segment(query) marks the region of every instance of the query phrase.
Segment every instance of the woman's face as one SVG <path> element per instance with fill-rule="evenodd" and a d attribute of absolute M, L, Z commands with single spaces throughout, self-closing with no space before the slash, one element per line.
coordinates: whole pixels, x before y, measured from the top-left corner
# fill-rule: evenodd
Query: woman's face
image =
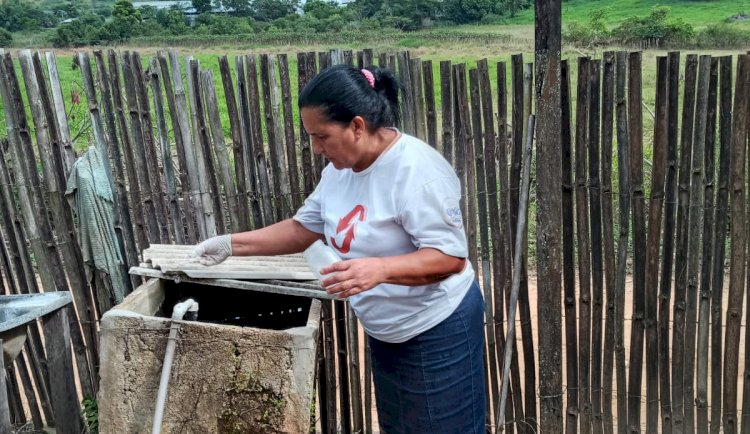
<path fill-rule="evenodd" d="M 303 125 L 311 140 L 313 153 L 322 155 L 332 163 L 336 169 L 353 168 L 361 157 L 358 146 L 363 130 L 355 121 L 346 126 L 328 119 L 322 112 L 320 108 L 314 107 L 303 107 L 300 112 Z"/>

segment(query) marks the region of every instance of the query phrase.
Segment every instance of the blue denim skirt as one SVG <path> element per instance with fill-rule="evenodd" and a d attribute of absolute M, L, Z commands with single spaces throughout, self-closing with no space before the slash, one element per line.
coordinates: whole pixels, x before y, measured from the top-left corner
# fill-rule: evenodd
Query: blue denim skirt
<path fill-rule="evenodd" d="M 484 332 L 484 301 L 476 281 L 453 314 L 431 329 L 403 343 L 386 343 L 370 337 L 372 364 L 378 414 L 381 434 L 483 434 L 485 430 L 486 403 L 485 398 L 485 375 L 483 362 Z"/>

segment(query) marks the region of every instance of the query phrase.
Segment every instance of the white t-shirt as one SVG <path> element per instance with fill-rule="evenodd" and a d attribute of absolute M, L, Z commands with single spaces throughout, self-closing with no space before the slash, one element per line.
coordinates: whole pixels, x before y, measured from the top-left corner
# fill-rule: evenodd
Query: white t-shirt
<path fill-rule="evenodd" d="M 294 218 L 309 230 L 324 234 L 327 243 L 344 259 L 396 256 L 411 253 L 421 248 L 433 248 L 451 256 L 463 258 L 468 257 L 467 242 L 460 210 L 461 185 L 451 165 L 435 150 L 417 138 L 402 133 L 401 138 L 365 170 L 357 173 L 350 169 L 338 170 L 330 164 L 324 169 L 318 185 Z M 394 343 L 403 342 L 433 327 L 452 314 L 474 281 L 474 271 L 467 260 L 464 270 L 436 284 L 417 286 L 382 284 L 349 298 L 351 306 L 369 335 L 382 341 Z"/>

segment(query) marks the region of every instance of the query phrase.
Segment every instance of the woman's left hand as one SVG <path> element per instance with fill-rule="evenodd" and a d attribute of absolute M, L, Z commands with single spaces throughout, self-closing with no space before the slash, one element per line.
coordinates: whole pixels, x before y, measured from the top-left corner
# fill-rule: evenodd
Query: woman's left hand
<path fill-rule="evenodd" d="M 321 274 L 325 275 L 332 273 L 336 274 L 323 280 L 321 284 L 325 288 L 327 293 L 335 295 L 340 298 L 347 298 L 351 296 L 368 290 L 380 284 L 385 282 L 386 272 L 385 261 L 381 258 L 361 258 L 356 259 L 341 261 L 321 269 Z"/>

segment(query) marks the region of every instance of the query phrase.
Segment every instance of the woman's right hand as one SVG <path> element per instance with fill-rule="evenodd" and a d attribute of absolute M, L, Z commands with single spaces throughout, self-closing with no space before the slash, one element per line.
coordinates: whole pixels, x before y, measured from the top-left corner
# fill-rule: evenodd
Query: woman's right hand
<path fill-rule="evenodd" d="M 212 237 L 207 239 L 196 246 L 191 253 L 190 257 L 203 265 L 209 266 L 216 265 L 224 261 L 230 256 L 232 255 L 232 247 L 231 234 L 226 234 Z"/>

